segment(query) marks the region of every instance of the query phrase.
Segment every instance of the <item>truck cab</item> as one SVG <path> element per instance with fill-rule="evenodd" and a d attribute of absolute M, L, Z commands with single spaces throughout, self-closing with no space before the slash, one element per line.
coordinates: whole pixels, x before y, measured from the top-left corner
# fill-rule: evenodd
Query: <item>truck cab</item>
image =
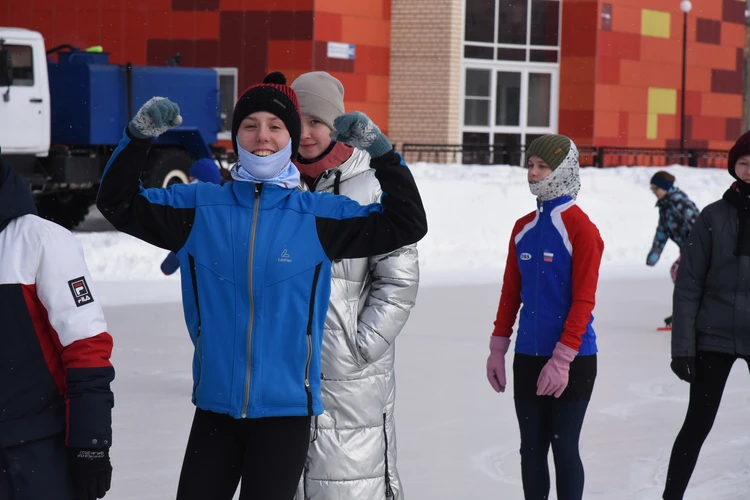
<path fill-rule="evenodd" d="M 50 98 L 44 41 L 40 33 L 20 28 L 0 28 L 0 50 L 5 49 L 9 55 L 12 65 L 10 71 L 11 81 L 0 82 L 0 150 L 5 154 L 47 156 L 50 146 Z"/>

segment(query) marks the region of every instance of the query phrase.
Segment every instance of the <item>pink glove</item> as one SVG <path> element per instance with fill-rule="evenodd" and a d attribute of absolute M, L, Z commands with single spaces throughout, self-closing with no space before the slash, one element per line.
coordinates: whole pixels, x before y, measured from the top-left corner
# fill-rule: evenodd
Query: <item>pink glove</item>
<path fill-rule="evenodd" d="M 487 377 L 490 383 L 496 392 L 504 392 L 506 385 L 505 360 L 505 355 L 509 349 L 510 341 L 509 337 L 497 336 L 492 335 L 490 343 L 490 354 L 487 361 Z"/>
<path fill-rule="evenodd" d="M 549 396 L 554 395 L 555 398 L 559 398 L 567 387 L 569 379 L 569 364 L 577 357 L 578 352 L 558 342 L 553 352 L 552 357 L 543 368 L 538 379 L 537 386 L 537 396 Z"/>

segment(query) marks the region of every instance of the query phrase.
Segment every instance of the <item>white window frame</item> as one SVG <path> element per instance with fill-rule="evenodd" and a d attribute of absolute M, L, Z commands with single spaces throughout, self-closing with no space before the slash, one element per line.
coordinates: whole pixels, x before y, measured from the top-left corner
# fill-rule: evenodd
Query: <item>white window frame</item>
<path fill-rule="evenodd" d="M 521 134 L 521 144 L 526 144 L 525 138 L 527 134 L 539 135 L 543 134 L 556 133 L 558 129 L 559 107 L 559 67 L 549 64 L 517 62 L 507 62 L 471 60 L 462 62 L 461 69 L 460 96 L 461 95 L 459 115 L 460 122 L 458 143 L 463 143 L 463 132 L 476 133 L 490 133 L 489 144 L 493 143 L 494 133 Z M 464 125 L 465 111 L 466 69 L 490 70 L 490 121 L 489 126 Z M 496 125 L 497 72 L 521 73 L 520 104 L 519 125 L 515 126 L 503 125 Z M 530 73 L 545 73 L 551 75 L 550 90 L 550 122 L 548 127 L 527 126 L 528 112 L 528 82 Z"/>
<path fill-rule="evenodd" d="M 238 85 L 238 68 L 234 67 L 216 67 L 212 68 L 217 72 L 217 85 L 221 93 L 220 80 L 222 76 L 234 76 L 234 86 L 232 99 L 233 103 L 237 101 Z M 222 131 L 216 136 L 220 140 L 231 140 L 231 131 Z M 231 115 L 228 119 L 231 125 Z M 218 103 L 221 107 L 221 102 Z M 220 102 L 221 100 L 221 94 L 220 97 Z"/>
<path fill-rule="evenodd" d="M 463 143 L 463 133 L 485 133 L 489 135 L 489 143 L 494 144 L 494 133 L 521 134 L 521 144 L 526 144 L 526 134 L 538 135 L 558 132 L 559 115 L 560 61 L 560 39 L 562 35 L 562 0 L 557 0 L 560 4 L 560 14 L 558 20 L 558 46 L 543 46 L 531 45 L 531 0 L 527 0 L 527 14 L 526 45 L 517 44 L 497 43 L 498 21 L 497 8 L 502 0 L 495 0 L 495 6 L 493 43 L 465 41 L 465 22 L 461 26 L 461 37 L 462 41 L 460 87 L 459 122 L 457 143 Z M 464 125 L 466 74 L 466 69 L 490 70 L 490 126 L 482 126 Z M 519 126 L 496 126 L 496 99 L 497 72 L 516 72 L 521 74 Z M 547 73 L 551 75 L 550 101 L 550 123 L 548 127 L 531 127 L 527 125 L 528 109 L 528 85 L 530 73 Z M 555 49 L 558 54 L 556 63 L 518 61 L 471 59 L 464 58 L 464 49 L 466 45 L 492 47 L 495 56 L 498 48 L 524 49 L 528 60 L 531 50 L 540 49 Z M 464 0 L 464 20 L 466 9 L 466 0 Z"/>

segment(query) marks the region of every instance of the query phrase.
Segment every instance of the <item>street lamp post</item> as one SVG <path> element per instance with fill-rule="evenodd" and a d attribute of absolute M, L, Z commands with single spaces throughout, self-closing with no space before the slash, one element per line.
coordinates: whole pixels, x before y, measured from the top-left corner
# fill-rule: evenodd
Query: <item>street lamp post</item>
<path fill-rule="evenodd" d="M 692 4 L 690 0 L 683 0 L 680 4 L 680 9 L 683 13 L 683 35 L 682 58 L 682 77 L 681 100 L 681 115 L 680 138 L 680 150 L 682 159 L 684 162 L 685 138 L 685 115 L 686 85 L 686 63 L 687 41 L 687 20 L 688 14 L 692 8 Z"/>

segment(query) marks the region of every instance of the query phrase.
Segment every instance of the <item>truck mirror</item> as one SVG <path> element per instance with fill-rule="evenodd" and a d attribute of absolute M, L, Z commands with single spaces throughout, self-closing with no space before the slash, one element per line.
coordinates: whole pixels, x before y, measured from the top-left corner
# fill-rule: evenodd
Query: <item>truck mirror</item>
<path fill-rule="evenodd" d="M 4 48 L 0 50 L 0 87 L 4 87 L 12 85 L 13 81 L 13 71 L 11 55 L 9 50 Z"/>

